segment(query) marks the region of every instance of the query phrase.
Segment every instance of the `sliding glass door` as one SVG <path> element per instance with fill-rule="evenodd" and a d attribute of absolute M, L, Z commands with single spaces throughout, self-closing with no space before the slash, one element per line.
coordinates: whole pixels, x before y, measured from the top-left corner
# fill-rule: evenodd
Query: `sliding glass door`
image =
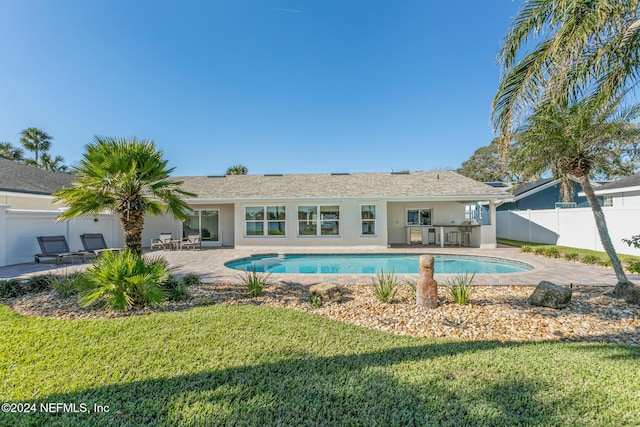
<path fill-rule="evenodd" d="M 219 230 L 219 210 L 203 210 L 201 211 L 193 211 L 188 214 L 188 219 L 183 222 L 183 237 L 185 237 L 191 233 L 199 233 L 203 245 L 213 246 L 220 245 Z"/>

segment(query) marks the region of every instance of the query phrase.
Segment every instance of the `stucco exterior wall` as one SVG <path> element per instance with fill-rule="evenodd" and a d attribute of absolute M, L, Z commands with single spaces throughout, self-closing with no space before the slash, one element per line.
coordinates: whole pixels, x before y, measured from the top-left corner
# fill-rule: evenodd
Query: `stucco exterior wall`
<path fill-rule="evenodd" d="M 307 200 L 296 202 L 287 201 L 285 202 L 271 201 L 267 203 L 240 203 L 236 205 L 235 216 L 235 248 L 258 247 L 271 247 L 275 246 L 296 247 L 356 246 L 369 247 L 387 247 L 387 231 L 386 227 L 387 221 L 386 202 L 382 201 L 342 200 Z M 298 206 L 314 206 L 312 205 L 335 206 L 340 206 L 339 235 L 335 236 L 298 236 Z M 245 207 L 262 206 L 285 206 L 286 212 L 285 236 L 247 236 L 245 228 Z M 376 205 L 376 234 L 365 236 L 361 235 L 361 205 L 372 205 Z"/>
<path fill-rule="evenodd" d="M 30 195 L 24 194 L 18 195 L 5 192 L 0 192 L 0 204 L 4 204 L 9 206 L 13 209 L 44 210 L 56 210 L 63 207 L 63 204 L 55 203 L 53 202 L 54 198 L 52 196 L 42 195 Z"/>
<path fill-rule="evenodd" d="M 629 192 L 623 192 L 611 195 L 612 197 L 613 207 L 640 207 L 640 191 L 631 191 Z"/>

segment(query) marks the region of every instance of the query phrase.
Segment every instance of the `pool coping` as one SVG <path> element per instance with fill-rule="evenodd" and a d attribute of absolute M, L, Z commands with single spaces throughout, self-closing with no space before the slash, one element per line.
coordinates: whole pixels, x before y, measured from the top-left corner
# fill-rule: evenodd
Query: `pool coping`
<path fill-rule="evenodd" d="M 220 248 L 209 248 L 197 250 L 170 251 L 166 250 L 147 252 L 147 256 L 160 256 L 167 261 L 174 274 L 197 273 L 208 283 L 237 283 L 241 281 L 238 271 L 224 266 L 225 262 L 257 254 L 271 253 L 284 254 L 317 253 L 400 253 L 476 255 L 505 259 L 534 265 L 534 269 L 526 272 L 493 274 L 476 274 L 474 283 L 478 285 L 537 285 L 540 281 L 545 280 L 562 285 L 615 286 L 617 279 L 612 268 L 589 265 L 566 260 L 549 258 L 520 252 L 518 248 L 500 248 L 490 249 L 468 248 L 426 248 L 422 247 L 380 248 L 344 248 L 338 247 L 316 248 L 297 247 L 293 248 L 271 247 L 257 247 L 248 249 Z M 370 284 L 375 275 L 359 274 L 334 275 L 330 274 L 272 274 L 271 282 L 282 284 L 293 283 L 309 285 L 328 282 L 347 285 L 358 283 Z M 12 266 L 0 267 L 0 279 L 29 276 L 44 273 L 65 274 L 86 268 L 88 264 L 61 265 L 26 263 Z M 435 271 L 435 279 L 442 285 L 451 275 L 441 274 Z M 628 274 L 628 279 L 640 284 L 640 275 Z M 417 274 L 398 275 L 399 280 L 411 278 L 415 279 Z"/>

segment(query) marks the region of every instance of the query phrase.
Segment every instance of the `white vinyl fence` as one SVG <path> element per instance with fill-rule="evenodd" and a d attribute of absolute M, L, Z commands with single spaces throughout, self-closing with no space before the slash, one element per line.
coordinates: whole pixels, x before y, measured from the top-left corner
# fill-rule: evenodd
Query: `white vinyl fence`
<path fill-rule="evenodd" d="M 588 208 L 574 208 L 568 209 L 509 211 L 500 211 L 496 212 L 497 237 L 514 240 L 542 243 L 578 248 L 603 251 L 592 210 Z M 623 254 L 640 255 L 640 249 L 630 247 L 621 239 L 629 238 L 633 235 L 640 234 L 640 208 L 604 207 L 603 210 L 612 242 L 617 252 Z"/>
<path fill-rule="evenodd" d="M 124 237 L 117 217 L 113 215 L 100 215 L 95 218 L 78 218 L 67 221 L 59 222 L 55 220 L 61 211 L 28 210 L 8 209 L 6 205 L 0 205 L 0 266 L 29 262 L 33 262 L 34 255 L 41 252 L 36 237 L 41 236 L 62 235 L 66 237 L 71 251 L 77 251 L 83 249 L 80 237 L 82 233 L 102 233 L 108 246 L 113 247 L 124 247 Z"/>

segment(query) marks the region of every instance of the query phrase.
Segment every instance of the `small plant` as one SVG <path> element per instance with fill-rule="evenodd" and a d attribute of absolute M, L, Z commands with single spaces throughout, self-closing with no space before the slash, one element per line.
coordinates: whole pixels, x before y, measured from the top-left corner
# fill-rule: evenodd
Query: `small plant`
<path fill-rule="evenodd" d="M 609 258 L 599 258 L 598 263 L 598 265 L 606 267 L 612 267 L 613 264 Z"/>
<path fill-rule="evenodd" d="M 202 283 L 200 276 L 194 273 L 188 273 L 183 276 L 182 279 L 183 284 L 187 287 L 199 285 Z"/>
<path fill-rule="evenodd" d="M 640 274 L 640 261 L 633 261 L 635 262 L 630 262 L 627 267 L 628 271 L 632 273 Z"/>
<path fill-rule="evenodd" d="M 564 254 L 564 257 L 566 260 L 573 261 L 577 260 L 579 258 L 579 254 L 576 252 L 569 252 Z"/>
<path fill-rule="evenodd" d="M 84 273 L 79 272 L 71 274 L 60 276 L 53 276 L 52 279 L 51 285 L 61 297 L 65 298 L 77 294 L 79 290 L 82 286 L 83 281 L 85 280 Z"/>
<path fill-rule="evenodd" d="M 52 282 L 56 280 L 55 277 L 49 274 L 50 275 L 42 275 L 30 277 L 24 284 L 25 289 L 29 292 L 36 293 L 43 292 L 49 290 L 52 286 Z"/>
<path fill-rule="evenodd" d="M 594 264 L 598 263 L 599 259 L 599 257 L 595 255 L 586 255 L 582 257 L 582 262 L 589 264 Z"/>
<path fill-rule="evenodd" d="M 475 273 L 471 275 L 464 273 L 448 279 L 447 278 L 445 287 L 448 294 L 453 298 L 456 303 L 463 305 L 467 303 L 470 297 L 474 292 L 473 281 L 475 277 Z"/>
<path fill-rule="evenodd" d="M 310 304 L 315 308 L 319 308 L 323 303 L 321 296 L 317 294 L 314 294 L 310 295 Z"/>
<path fill-rule="evenodd" d="M 210 297 L 206 297 L 201 299 L 196 303 L 196 306 L 206 306 L 215 305 L 216 303 L 215 299 Z"/>
<path fill-rule="evenodd" d="M 520 251 L 524 253 L 531 253 L 532 251 L 532 247 L 528 245 L 523 245 L 522 247 L 521 245 Z"/>
<path fill-rule="evenodd" d="M 546 250 L 544 252 L 545 256 L 553 258 L 558 258 L 560 255 L 560 253 L 557 247 L 553 246 L 546 248 Z"/>
<path fill-rule="evenodd" d="M 535 247 L 533 250 L 534 254 L 540 256 L 545 255 L 545 249 L 542 247 Z"/>
<path fill-rule="evenodd" d="M 108 251 L 95 261 L 86 272 L 78 297 L 79 304 L 84 307 L 99 302 L 109 309 L 118 310 L 127 310 L 136 304 L 147 305 L 158 305 L 167 299 L 167 293 L 163 286 L 169 277 L 167 262 L 160 258 L 146 259 L 129 250 L 122 251 Z"/>
<path fill-rule="evenodd" d="M 397 280 L 395 276 L 395 271 L 388 273 L 382 271 L 377 274 L 377 278 L 373 280 L 372 291 L 373 293 L 380 302 L 386 303 L 390 303 L 393 299 L 397 291 Z"/>
<path fill-rule="evenodd" d="M 184 280 L 180 280 L 173 276 L 169 276 L 163 286 L 167 293 L 167 299 L 173 301 L 180 301 L 188 299 L 189 295 L 186 284 Z"/>
<path fill-rule="evenodd" d="M 253 270 L 245 272 L 245 274 L 238 276 L 241 280 L 249 292 L 252 297 L 257 297 L 261 295 L 265 287 L 269 285 L 269 281 L 271 277 L 271 274 L 260 273 L 256 271 L 254 266 Z"/>
<path fill-rule="evenodd" d="M 0 280 L 0 298 L 9 298 L 21 296 L 25 294 L 26 292 L 20 280 L 14 279 L 8 280 Z"/>

